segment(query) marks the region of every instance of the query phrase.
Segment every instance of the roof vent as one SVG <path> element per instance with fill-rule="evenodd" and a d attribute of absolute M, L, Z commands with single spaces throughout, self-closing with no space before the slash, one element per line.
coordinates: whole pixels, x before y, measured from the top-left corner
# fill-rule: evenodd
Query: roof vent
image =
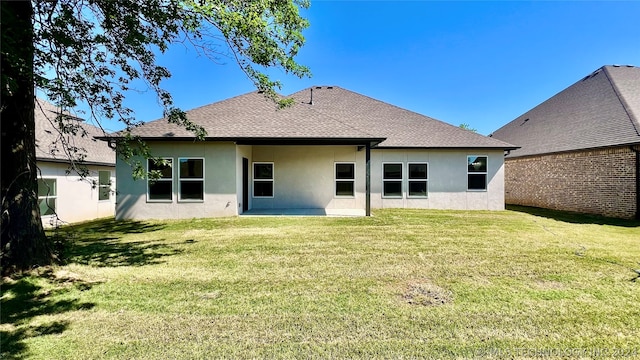
<path fill-rule="evenodd" d="M 322 87 L 320 86 L 316 86 L 316 89 L 322 89 Z"/>
<path fill-rule="evenodd" d="M 523 124 L 522 122 L 521 127 L 523 125 L 531 119 L 527 118 L 525 120 L 524 118 Z"/>
<path fill-rule="evenodd" d="M 328 86 L 327 89 L 333 89 L 333 86 Z"/>

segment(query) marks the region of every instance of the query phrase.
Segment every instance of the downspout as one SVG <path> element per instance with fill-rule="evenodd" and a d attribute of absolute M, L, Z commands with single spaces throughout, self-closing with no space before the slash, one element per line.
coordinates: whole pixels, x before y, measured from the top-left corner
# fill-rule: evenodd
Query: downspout
<path fill-rule="evenodd" d="M 367 142 L 366 147 L 365 155 L 366 157 L 366 216 L 370 216 L 371 214 L 371 186 L 370 182 L 371 178 L 370 173 L 370 160 L 371 156 L 370 152 L 371 148 L 371 144 Z"/>
<path fill-rule="evenodd" d="M 635 170 L 636 190 L 636 210 L 635 219 L 640 221 L 640 146 L 631 146 L 630 149 L 635 152 Z"/>

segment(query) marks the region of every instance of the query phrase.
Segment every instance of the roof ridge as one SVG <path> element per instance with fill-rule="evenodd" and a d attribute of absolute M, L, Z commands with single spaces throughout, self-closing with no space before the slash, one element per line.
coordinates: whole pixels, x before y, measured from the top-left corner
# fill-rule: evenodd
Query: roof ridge
<path fill-rule="evenodd" d="M 618 86 L 611 75 L 609 69 L 605 66 L 602 67 L 604 73 L 612 87 L 615 93 L 630 121 L 633 127 L 636 132 L 636 134 L 640 136 L 640 122 L 633 112 L 633 111 L 622 94 Z"/>

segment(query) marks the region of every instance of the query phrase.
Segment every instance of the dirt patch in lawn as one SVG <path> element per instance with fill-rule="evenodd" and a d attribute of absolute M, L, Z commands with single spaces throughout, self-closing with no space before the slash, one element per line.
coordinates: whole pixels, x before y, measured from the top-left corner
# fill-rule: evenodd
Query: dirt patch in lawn
<path fill-rule="evenodd" d="M 438 306 L 447 304 L 453 302 L 453 295 L 450 291 L 443 288 L 432 283 L 427 279 L 409 280 L 405 285 L 401 297 L 403 301 L 411 305 L 426 306 Z"/>

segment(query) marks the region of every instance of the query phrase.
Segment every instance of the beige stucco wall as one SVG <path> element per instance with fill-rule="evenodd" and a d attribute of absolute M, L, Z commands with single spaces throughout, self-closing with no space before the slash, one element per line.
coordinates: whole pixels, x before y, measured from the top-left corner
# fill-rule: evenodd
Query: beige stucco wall
<path fill-rule="evenodd" d="M 253 162 L 274 162 L 274 198 L 252 198 L 251 208 L 260 209 L 305 208 L 338 209 L 365 209 L 365 150 L 358 151 L 357 146 L 253 146 L 252 157 Z M 335 162 L 355 162 L 355 195 L 351 197 L 335 197 Z"/>
<path fill-rule="evenodd" d="M 57 194 L 56 207 L 57 217 L 53 215 L 47 215 L 42 217 L 43 225 L 47 227 L 59 224 L 79 222 L 100 218 L 114 216 L 115 208 L 115 195 L 112 193 L 109 200 L 99 200 L 98 188 L 93 185 L 98 183 L 98 171 L 111 171 L 111 176 L 112 190 L 115 191 L 115 172 L 113 167 L 105 166 L 97 166 L 93 165 L 87 166 L 89 173 L 87 177 L 82 179 L 77 173 L 73 172 L 67 175 L 66 173 L 69 168 L 68 164 L 48 162 L 38 162 L 38 167 L 40 171 L 39 178 L 50 179 L 56 179 Z"/>
<path fill-rule="evenodd" d="M 383 149 L 373 149 L 371 157 L 371 208 L 418 208 L 441 209 L 478 210 L 504 210 L 504 152 L 500 150 L 473 149 L 469 150 Z M 406 168 L 408 162 L 428 162 L 428 198 L 407 198 L 408 181 L 406 177 Z M 467 155 L 486 155 L 488 158 L 487 191 L 467 191 Z M 385 162 L 403 163 L 403 198 L 382 198 L 382 170 Z"/>
<path fill-rule="evenodd" d="M 366 200 L 366 153 L 355 146 L 311 146 L 237 145 L 231 142 L 148 142 L 152 155 L 172 158 L 176 165 L 179 157 L 200 157 L 205 159 L 205 193 L 203 202 L 179 202 L 177 198 L 178 180 L 177 167 L 174 167 L 173 200 L 169 202 L 147 202 L 147 180 L 132 180 L 131 167 L 119 160 L 117 167 L 118 194 L 116 215 L 118 219 L 143 219 L 196 218 L 238 215 L 242 213 L 242 159 L 247 158 L 249 162 L 249 209 L 355 209 L 364 211 Z M 371 153 L 371 208 L 483 209 L 488 210 L 504 210 L 504 173 L 503 150 L 423 150 L 373 149 Z M 399 199 L 382 198 L 382 166 L 383 162 L 402 162 L 405 170 L 408 162 L 428 162 L 428 198 L 408 198 L 406 192 L 408 180 L 404 177 L 403 184 L 404 196 Z M 488 159 L 487 191 L 467 191 L 467 155 L 486 155 Z M 266 198 L 253 196 L 253 166 L 254 162 L 268 162 L 274 164 L 274 197 Z M 335 166 L 337 162 L 355 162 L 355 195 L 351 197 L 335 197 Z"/>
<path fill-rule="evenodd" d="M 131 166 L 118 159 L 116 170 L 118 191 L 116 205 L 116 219 L 158 219 L 181 218 L 201 218 L 238 215 L 238 198 L 236 194 L 236 145 L 231 142 L 155 142 L 146 142 L 153 156 L 172 158 L 174 163 L 173 190 L 173 200 L 169 202 L 147 202 L 147 183 L 146 179 L 133 180 Z M 177 161 L 182 157 L 204 158 L 204 201 L 196 202 L 182 202 L 177 200 L 178 178 L 178 172 Z"/>

